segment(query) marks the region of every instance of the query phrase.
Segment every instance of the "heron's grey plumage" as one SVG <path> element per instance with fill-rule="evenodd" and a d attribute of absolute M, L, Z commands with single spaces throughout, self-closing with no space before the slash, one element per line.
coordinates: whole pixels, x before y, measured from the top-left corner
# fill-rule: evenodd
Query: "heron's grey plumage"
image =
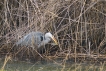
<path fill-rule="evenodd" d="M 46 44 L 51 40 L 50 36 L 46 35 L 49 33 L 46 33 L 45 35 L 41 32 L 32 32 L 28 34 L 19 40 L 16 44 L 17 45 L 24 46 L 28 46 L 32 47 L 35 46 L 39 47 Z M 49 34 L 51 35 L 50 32 Z"/>

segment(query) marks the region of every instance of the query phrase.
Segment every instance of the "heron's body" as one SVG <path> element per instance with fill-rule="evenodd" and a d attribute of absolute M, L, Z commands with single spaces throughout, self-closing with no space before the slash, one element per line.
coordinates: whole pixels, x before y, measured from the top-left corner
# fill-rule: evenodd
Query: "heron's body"
<path fill-rule="evenodd" d="M 36 46 L 39 48 L 39 47 L 48 43 L 52 38 L 52 34 L 50 33 L 43 34 L 42 32 L 32 32 L 28 34 L 19 40 L 16 44 L 16 45 L 27 46 L 33 47 Z"/>

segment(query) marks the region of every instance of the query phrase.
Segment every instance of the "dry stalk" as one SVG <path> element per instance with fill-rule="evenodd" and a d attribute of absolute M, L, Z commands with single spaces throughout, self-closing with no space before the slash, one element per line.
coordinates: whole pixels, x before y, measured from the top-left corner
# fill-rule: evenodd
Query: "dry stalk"
<path fill-rule="evenodd" d="M 5 58 L 4 63 L 1 69 L 3 71 L 8 61 L 11 60 L 11 56 L 7 56 L 6 54 Z"/>

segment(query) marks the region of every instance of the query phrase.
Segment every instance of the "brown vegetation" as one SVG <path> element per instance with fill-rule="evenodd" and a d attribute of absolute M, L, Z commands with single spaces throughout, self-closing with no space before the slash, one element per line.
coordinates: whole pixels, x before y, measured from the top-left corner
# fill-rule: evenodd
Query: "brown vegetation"
<path fill-rule="evenodd" d="M 30 58 L 30 59 L 37 58 L 40 56 L 45 59 L 53 59 L 62 58 L 66 60 L 73 58 L 75 58 L 75 61 L 81 57 L 83 61 L 86 58 L 92 58 L 97 61 L 99 61 L 95 59 L 101 58 L 104 59 L 106 58 L 106 50 L 105 46 L 106 38 L 106 24 L 106 16 L 105 18 L 106 12 L 106 1 L 104 0 L 5 0 L 1 0 L 0 3 L 0 57 L 2 57 L 6 55 L 11 55 L 14 57 L 12 58 L 23 56 L 21 57 L 25 59 Z M 26 34 L 32 31 L 40 31 L 45 32 L 49 31 L 52 32 L 57 39 L 59 44 L 59 46 L 56 46 L 46 45 L 46 51 L 41 54 L 35 55 L 36 51 L 32 50 L 33 49 L 22 48 L 14 50 L 13 48 L 15 48 L 15 43 L 22 37 Z"/>

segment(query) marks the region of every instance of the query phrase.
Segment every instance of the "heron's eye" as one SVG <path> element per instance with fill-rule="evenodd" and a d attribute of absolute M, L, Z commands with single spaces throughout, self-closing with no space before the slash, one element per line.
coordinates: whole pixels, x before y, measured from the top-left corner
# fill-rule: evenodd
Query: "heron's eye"
<path fill-rule="evenodd" d="M 41 36 L 40 35 L 41 41 L 43 41 L 43 37 Z"/>

